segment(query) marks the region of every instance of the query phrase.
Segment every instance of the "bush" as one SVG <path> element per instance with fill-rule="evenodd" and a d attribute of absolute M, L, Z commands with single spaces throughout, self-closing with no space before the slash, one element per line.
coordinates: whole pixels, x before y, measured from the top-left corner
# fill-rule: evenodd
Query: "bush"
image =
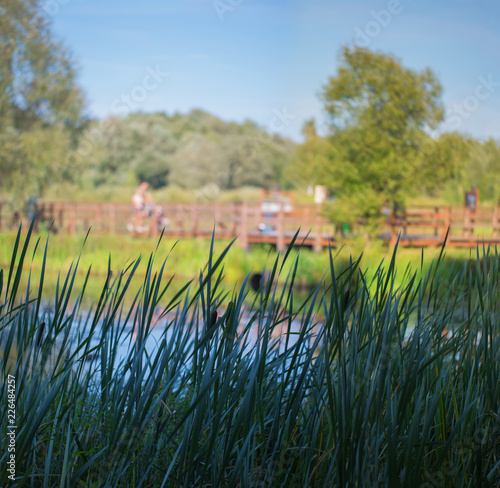
<path fill-rule="evenodd" d="M 152 189 L 158 189 L 167 186 L 168 182 L 168 177 L 170 170 L 166 164 L 158 164 L 158 162 L 151 158 L 146 158 L 135 168 L 135 172 L 138 182 L 142 182 L 144 181 L 148 183 Z"/>

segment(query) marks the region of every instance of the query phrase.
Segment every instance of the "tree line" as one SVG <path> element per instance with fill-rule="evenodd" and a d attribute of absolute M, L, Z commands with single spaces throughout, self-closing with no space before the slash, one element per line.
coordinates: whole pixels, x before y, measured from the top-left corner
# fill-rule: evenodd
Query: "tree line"
<path fill-rule="evenodd" d="M 84 177 L 89 185 L 114 185 L 145 181 L 155 190 L 172 184 L 184 189 L 193 189 L 211 185 L 221 190 L 229 190 L 244 186 L 253 186 L 267 188 L 282 181 L 283 173 L 294 149 L 293 142 L 278 135 L 269 134 L 249 120 L 244 123 L 226 122 L 202 110 L 196 109 L 186 114 L 175 113 L 169 116 L 165 113 L 134 113 L 124 117 L 114 117 L 101 121 L 92 121 L 83 136 L 81 146 L 77 151 L 77 159 L 82 167 Z M 106 127 L 106 131 L 101 130 L 102 125 Z"/>

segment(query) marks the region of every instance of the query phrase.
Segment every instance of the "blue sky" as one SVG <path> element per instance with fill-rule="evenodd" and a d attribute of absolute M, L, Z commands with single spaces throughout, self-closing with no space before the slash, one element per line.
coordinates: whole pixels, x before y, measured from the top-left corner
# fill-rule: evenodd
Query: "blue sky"
<path fill-rule="evenodd" d="M 76 58 L 79 68 L 79 82 L 86 92 L 89 104 L 89 115 L 102 118 L 111 115 L 121 115 L 138 110 L 145 111 L 186 112 L 194 108 L 201 108 L 226 120 L 253 120 L 263 127 L 300 141 L 303 122 L 314 116 L 320 128 L 325 128 L 327 121 L 318 95 L 330 76 L 335 76 L 341 45 L 357 42 L 375 50 L 395 54 L 406 67 L 419 70 L 429 66 L 442 82 L 447 118 L 441 130 L 458 130 L 482 139 L 490 137 L 500 138 L 500 3 L 496 0 L 266 0 L 100 0 L 45 0 L 45 11 L 52 19 L 54 32 L 63 39 Z M 282 123 L 276 124 L 276 113 L 280 114 Z"/>

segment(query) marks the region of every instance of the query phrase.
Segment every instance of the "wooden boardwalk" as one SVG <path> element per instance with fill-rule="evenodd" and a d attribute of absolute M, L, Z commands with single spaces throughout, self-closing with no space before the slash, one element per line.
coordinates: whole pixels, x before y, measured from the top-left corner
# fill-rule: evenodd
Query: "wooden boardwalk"
<path fill-rule="evenodd" d="M 141 225 L 133 225 L 134 218 L 131 203 L 99 203 L 38 201 L 39 222 L 52 223 L 54 231 L 72 234 L 85 232 L 92 226 L 92 233 L 131 234 L 137 237 L 157 237 L 163 229 L 166 236 L 177 238 L 200 237 L 211 237 L 214 230 L 216 239 L 231 239 L 238 236 L 237 244 L 246 249 L 252 244 L 271 244 L 281 251 L 287 248 L 296 232 L 300 229 L 296 243 L 319 251 L 329 245 L 336 246 L 335 226 L 323 216 L 321 206 L 314 204 L 295 204 L 289 207 L 279 205 L 272 211 L 259 202 L 227 203 L 162 203 L 163 215 L 155 215 L 142 219 Z M 401 246 L 423 247 L 441 246 L 449 229 L 447 246 L 472 248 L 484 243 L 493 245 L 500 244 L 500 207 L 480 207 L 474 212 L 464 207 L 421 207 L 410 208 L 404 215 L 388 217 L 379 238 L 393 245 L 399 237 Z M 16 224 L 0 202 L 0 231 Z M 357 226 L 352 233 L 357 235 L 363 232 L 362 226 Z"/>
<path fill-rule="evenodd" d="M 252 244 L 264 243 L 274 245 L 280 251 L 285 250 L 293 238 L 296 232 L 300 229 L 296 244 L 301 244 L 319 251 L 330 243 L 334 244 L 334 226 L 322 215 L 320 206 L 294 204 L 292 209 L 286 209 L 282 205 L 278 211 L 271 212 L 265 209 L 259 202 L 244 203 L 162 203 L 163 216 L 155 215 L 141 219 L 141 225 L 133 224 L 134 219 L 131 203 L 100 203 L 39 201 L 38 206 L 38 221 L 52 224 L 55 231 L 72 234 L 85 232 L 92 226 L 92 233 L 131 234 L 137 237 L 149 237 L 158 236 L 163 231 L 166 236 L 177 238 L 202 237 L 211 237 L 214 231 L 216 239 L 231 239 L 238 236 L 237 244 L 246 249 Z M 0 220 L 0 229 L 7 227 L 6 217 Z"/>

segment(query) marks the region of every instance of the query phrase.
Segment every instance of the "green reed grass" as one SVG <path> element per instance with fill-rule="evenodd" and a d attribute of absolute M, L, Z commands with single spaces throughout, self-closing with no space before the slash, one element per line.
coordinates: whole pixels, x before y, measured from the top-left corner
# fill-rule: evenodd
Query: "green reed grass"
<path fill-rule="evenodd" d="M 324 280 L 301 302 L 293 295 L 301 258 L 288 250 L 268 266 L 265 282 L 257 293 L 246 285 L 228 291 L 224 286 L 224 263 L 230 245 L 217 257 L 212 244 L 198 281 L 173 290 L 168 258 L 157 265 L 154 252 L 147 260 L 147 272 L 129 307 L 123 302 L 137 280 L 138 258 L 118 273 L 112 273 L 111 258 L 100 296 L 90 311 L 80 309 L 91 275 L 90 268 L 82 280 L 77 257 L 66 276 L 60 278 L 50 307 L 42 306 L 47 250 L 38 241 L 31 247 L 32 228 L 25 237 L 19 231 L 8 270 L 0 270 L 1 401 L 0 486 L 48 487 L 160 487 L 391 486 L 404 487 L 500 485 L 500 369 L 499 262 L 496 250 L 479 249 L 477 258 L 490 259 L 492 265 L 441 269 L 441 255 L 424 274 L 409 267 L 400 271 L 396 266 L 396 250 L 390 263 L 382 263 L 368 279 L 356 260 L 338 270 L 332 253 Z M 7 375 L 16 377 L 16 474 L 13 482 L 7 470 Z M 40 279 L 21 289 L 24 265 L 36 252 L 44 255 Z M 166 320 L 165 331 L 153 353 L 145 346 L 159 308 Z M 124 357 L 119 356 L 119 343 L 130 344 Z"/>

